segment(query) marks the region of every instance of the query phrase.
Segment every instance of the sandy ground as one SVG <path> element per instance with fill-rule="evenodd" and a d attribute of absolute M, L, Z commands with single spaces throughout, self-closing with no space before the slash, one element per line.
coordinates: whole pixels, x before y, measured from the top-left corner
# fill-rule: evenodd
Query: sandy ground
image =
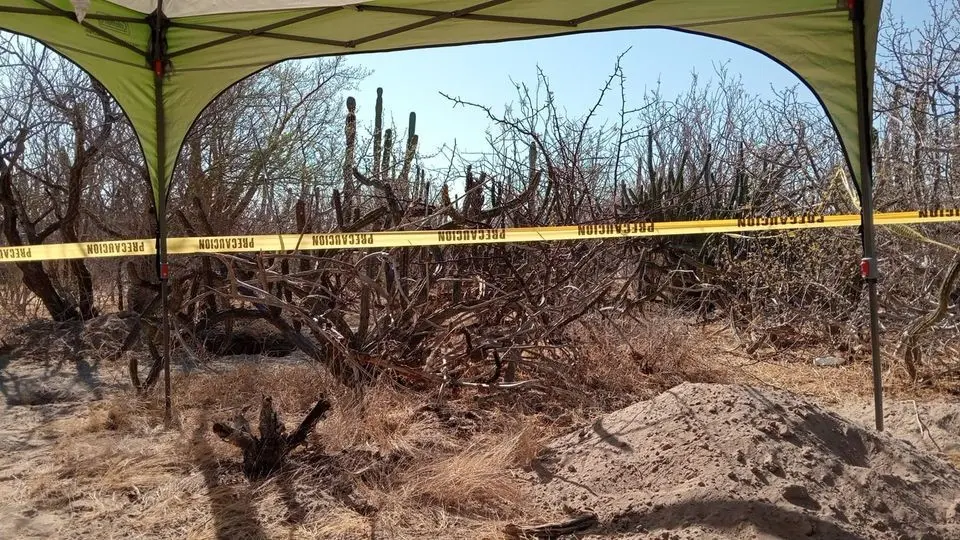
<path fill-rule="evenodd" d="M 595 420 L 592 424 L 552 442 L 532 477 L 531 496 L 548 507 L 597 512 L 602 526 L 589 537 L 613 533 L 626 534 L 625 538 L 907 538 L 960 538 L 960 472 L 948 462 L 889 434 L 876 434 L 791 393 L 768 388 L 684 383 L 654 398 Z"/>
<path fill-rule="evenodd" d="M 525 498 L 549 516 L 593 511 L 601 523 L 582 538 L 891 538 L 960 539 L 960 472 L 949 462 L 960 454 L 960 403 L 944 395 L 919 399 L 896 391 L 887 399 L 885 434 L 873 431 L 873 410 L 863 368 L 818 368 L 788 363 L 770 364 L 762 368 L 741 366 L 748 384 L 682 384 L 654 398 L 598 418 L 550 443 L 531 469 L 512 471 L 523 480 Z M 80 331 L 69 326 L 18 342 L 8 339 L 0 357 L 0 389 L 4 402 L 0 419 L 0 538 L 347 538 L 372 536 L 336 534 L 338 523 L 231 536 L 209 523 L 210 517 L 178 524 L 176 516 L 218 503 L 241 518 L 253 507 L 241 478 L 227 475 L 214 489 L 198 467 L 152 453 L 160 443 L 172 448 L 188 435 L 151 426 L 116 438 L 117 449 L 84 446 L 93 436 L 88 431 L 101 403 L 127 386 L 124 366 L 97 361 L 108 356 L 116 335 L 128 327 L 124 320 L 108 319 Z M 499 524 L 469 538 L 498 538 Z M 796 393 L 773 389 L 764 382 L 792 388 Z M 154 530 L 137 525 L 146 522 L 161 524 Z M 110 486 L 99 491 L 77 486 Z M 407 537 L 438 537 L 427 533 Z M 856 383 L 858 391 L 843 392 Z M 65 445 L 76 436 L 77 446 Z"/>

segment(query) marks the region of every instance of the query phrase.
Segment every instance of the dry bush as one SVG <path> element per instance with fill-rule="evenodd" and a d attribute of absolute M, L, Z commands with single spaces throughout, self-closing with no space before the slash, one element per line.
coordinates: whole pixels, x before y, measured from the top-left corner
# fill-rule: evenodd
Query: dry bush
<path fill-rule="evenodd" d="M 623 318 L 593 318 L 583 321 L 575 333 L 578 344 L 578 359 L 571 364 L 563 381 L 569 388 L 580 389 L 581 400 L 570 405 L 591 409 L 591 413 L 612 411 L 639 400 L 647 399 L 683 381 L 715 382 L 722 377 L 713 362 L 707 361 L 713 347 L 703 327 L 675 313 L 664 312 L 659 314 L 653 312 L 643 319 Z"/>
<path fill-rule="evenodd" d="M 862 324 L 857 311 L 850 309 L 862 300 L 863 282 L 854 263 L 859 259 L 859 239 L 854 231 L 831 229 L 817 230 L 771 232 L 742 240 L 735 245 L 721 238 L 717 243 L 723 245 L 717 266 L 721 273 L 713 282 L 723 287 L 730 322 L 741 332 L 751 332 L 779 347 L 790 348 L 813 345 L 819 342 L 831 343 L 823 337 L 840 337 L 831 328 L 855 328 Z"/>
<path fill-rule="evenodd" d="M 171 193 L 171 233 L 191 236 L 286 231 L 353 233 L 404 230 L 457 232 L 475 229 L 773 215 L 856 212 L 856 201 L 835 136 L 820 107 L 789 88 L 767 97 L 754 96 L 722 67 L 709 82 L 695 76 L 689 88 L 673 99 L 653 90 L 640 96 L 628 90 L 619 57 L 593 108 L 578 117 L 561 110 L 545 74 L 537 72 L 536 88 L 519 85 L 516 103 L 499 116 L 487 106 L 456 101 L 483 110 L 494 125 L 489 152 L 482 158 L 452 155 L 449 168 L 427 170 L 413 114 L 404 130 L 390 124 L 379 90 L 370 113 L 344 94 L 364 74 L 339 59 L 273 67 L 229 90 L 205 111 L 187 138 Z M 688 236 L 513 246 L 445 245 L 432 248 L 324 251 L 321 258 L 266 253 L 262 258 L 205 256 L 179 259 L 172 271 L 177 324 L 198 343 L 207 343 L 232 321 L 272 315 L 288 346 L 294 339 L 318 361 L 357 371 L 368 355 L 375 364 L 429 371 L 417 384 L 477 382 L 492 374 L 493 359 L 464 361 L 436 351 L 463 348 L 449 336 L 468 330 L 483 353 L 562 340 L 568 316 L 635 312 L 645 304 L 662 303 L 705 317 L 726 315 L 738 329 L 797 348 L 816 340 L 840 347 L 865 326 L 864 289 L 856 274 L 860 240 L 853 230 L 756 235 Z M 0 101 L 8 105 L 3 128 L 15 136 L 0 151 L 13 155 L 5 176 L 21 199 L 25 219 L 36 215 L 45 234 L 11 230 L 33 243 L 47 239 L 69 241 L 72 234 L 119 237 L 132 230 L 148 233 L 142 159 L 126 122 L 116 117 L 114 104 L 86 75 L 36 46 L 3 37 L 4 53 L 20 60 L 7 66 Z M 956 207 L 960 117 L 957 64 L 947 44 L 955 41 L 960 11 L 955 0 L 933 0 L 930 21 L 916 28 L 885 20 L 878 65 L 876 174 L 878 209 Z M 880 238 L 886 275 L 898 277 L 884 282 L 884 324 L 893 334 L 924 313 L 934 293 L 925 285 L 946 258 L 944 249 Z M 109 306 L 124 282 L 113 261 L 43 266 L 71 313 Z M 106 123 L 87 171 L 70 182 L 63 174 L 82 165 L 49 158 L 81 154 L 75 135 Z M 48 195 L 80 189 L 95 175 L 103 188 L 70 223 L 57 223 L 70 203 Z M 953 313 L 926 336 L 933 353 L 958 336 Z M 61 122 L 65 113 L 46 100 L 62 93 L 85 112 Z M 532 379 L 550 376 L 549 362 L 527 362 L 523 374 Z M 925 366 L 931 377 L 944 377 L 957 371 L 952 364 Z M 6 286 L 12 311 L 23 312 L 22 292 Z M 948 241 L 957 230 L 944 227 L 928 235 Z M 43 103 L 24 111 L 24 92 Z M 237 276 L 230 271 L 255 266 L 263 272 Z M 630 282 L 622 291 L 605 287 L 619 279 Z M 620 112 L 616 122 L 599 116 L 612 108 Z M 140 257 L 147 278 L 151 261 Z"/>

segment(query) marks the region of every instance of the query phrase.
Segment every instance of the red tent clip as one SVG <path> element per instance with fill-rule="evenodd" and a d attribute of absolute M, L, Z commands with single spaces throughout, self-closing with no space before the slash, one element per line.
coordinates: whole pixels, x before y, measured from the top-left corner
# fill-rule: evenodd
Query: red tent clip
<path fill-rule="evenodd" d="M 860 272 L 862 277 L 866 279 L 877 279 L 877 273 L 876 260 L 871 258 L 862 258 L 860 264 Z"/>

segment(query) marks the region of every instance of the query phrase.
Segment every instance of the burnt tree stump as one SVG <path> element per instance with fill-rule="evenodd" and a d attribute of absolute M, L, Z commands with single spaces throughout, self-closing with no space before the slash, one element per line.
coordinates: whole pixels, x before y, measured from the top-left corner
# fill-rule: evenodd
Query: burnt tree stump
<path fill-rule="evenodd" d="M 212 430 L 223 440 L 237 447 L 242 451 L 244 475 L 249 479 L 263 478 L 280 469 L 287 455 L 294 449 L 305 442 L 308 435 L 325 415 L 332 405 L 322 396 L 313 408 L 306 416 L 294 432 L 287 434 L 269 395 L 264 397 L 261 404 L 259 423 L 259 437 L 253 434 L 249 423 L 242 412 L 230 423 L 217 422 L 213 424 Z"/>

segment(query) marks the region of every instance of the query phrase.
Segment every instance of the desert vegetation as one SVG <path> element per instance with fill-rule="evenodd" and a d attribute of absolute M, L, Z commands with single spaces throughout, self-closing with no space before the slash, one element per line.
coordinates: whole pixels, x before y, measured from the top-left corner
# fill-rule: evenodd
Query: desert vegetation
<path fill-rule="evenodd" d="M 159 289 L 153 260 L 143 257 L 6 264 L 0 266 L 0 307 L 5 325 L 2 382 L 10 423 L 39 426 L 20 441 L 41 464 L 36 471 L 16 470 L 16 504 L 51 516 L 49 533 L 71 512 L 76 535 L 100 536 L 102 527 L 133 528 L 157 537 L 275 537 L 296 529 L 298 537 L 417 537 L 441 531 L 458 538 L 535 535 L 594 526 L 599 518 L 573 500 L 556 501 L 552 511 L 529 503 L 525 476 L 553 438 L 591 420 L 684 383 L 767 381 L 821 397 L 868 392 L 866 289 L 859 274 L 860 238 L 856 229 L 529 243 L 179 256 L 171 264 L 175 419 L 164 426 L 159 398 Z M 415 112 L 400 126 L 390 124 L 390 88 L 354 95 L 366 72 L 348 57 L 280 63 L 234 86 L 205 111 L 188 135 L 175 172 L 170 201 L 172 236 L 469 229 L 858 212 L 858 197 L 834 132 L 820 108 L 789 87 L 766 97 L 753 96 L 721 65 L 711 77 L 694 76 L 680 95 L 637 94 L 617 57 L 593 107 L 575 116 L 558 110 L 548 72 L 517 88 L 514 104 L 504 114 L 467 96 L 447 96 L 450 105 L 478 108 L 490 117 L 489 153 L 477 159 L 454 155 L 445 168 L 423 157 Z M 122 112 L 100 84 L 50 50 L 23 39 L 0 33 L 0 224 L 5 245 L 153 237 L 150 183 L 138 144 Z M 960 0 L 931 0 L 933 16 L 917 28 L 885 17 L 878 54 L 874 155 L 878 212 L 960 206 Z M 955 395 L 960 387 L 960 225 L 883 227 L 879 232 L 885 380 L 896 396 Z M 80 383 L 54 389 L 42 380 L 74 366 Z M 845 364 L 831 373 L 810 364 L 824 355 Z M 621 111 L 613 122 L 600 118 L 599 104 Z M 946 460 L 960 450 L 936 447 Z"/>

